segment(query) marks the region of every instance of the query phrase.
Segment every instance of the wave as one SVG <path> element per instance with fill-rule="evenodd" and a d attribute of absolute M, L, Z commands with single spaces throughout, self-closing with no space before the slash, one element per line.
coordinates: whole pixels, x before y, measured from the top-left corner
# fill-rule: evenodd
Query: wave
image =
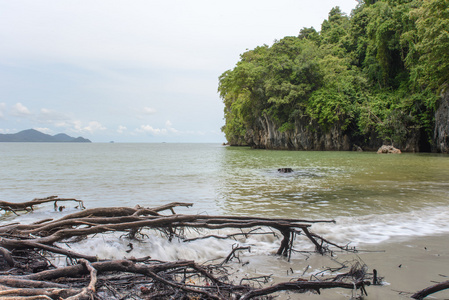
<path fill-rule="evenodd" d="M 408 238 L 449 233 L 449 207 L 444 206 L 438 207 L 430 207 L 408 212 L 385 214 L 375 214 L 353 217 L 336 217 L 336 224 L 314 224 L 313 231 L 317 234 L 322 235 L 330 240 L 340 243 L 350 243 L 355 246 L 362 244 L 374 244 L 388 241 L 394 238 Z"/>
<path fill-rule="evenodd" d="M 262 228 L 256 232 L 265 232 L 269 234 L 243 236 L 233 239 L 221 239 L 209 238 L 186 242 L 176 238 L 171 242 L 160 232 L 153 230 L 147 230 L 142 241 L 129 240 L 122 237 L 120 233 L 107 234 L 91 237 L 75 244 L 70 244 L 71 250 L 82 253 L 94 253 L 101 259 L 120 259 L 126 257 L 141 257 L 150 256 L 154 259 L 167 261 L 187 259 L 202 262 L 209 260 L 219 260 L 224 258 L 229 254 L 233 247 L 240 246 L 250 247 L 250 252 L 245 250 L 245 256 L 256 256 L 276 253 L 281 241 L 281 235 L 266 228 Z M 449 206 L 439 206 L 399 213 L 383 214 L 374 214 L 351 217 L 341 216 L 336 218 L 336 223 L 316 223 L 312 225 L 311 231 L 337 244 L 355 246 L 377 244 L 399 238 L 409 238 L 449 233 Z M 60 216 L 57 212 L 36 212 L 17 217 L 13 220 L 28 223 L 44 218 Z M 313 244 L 303 236 L 298 236 L 293 247 L 297 250 L 313 250 Z M 237 232 L 239 230 L 227 230 L 211 231 L 205 230 L 201 231 L 202 235 L 214 234 L 219 236 Z M 186 231 L 186 237 L 194 237 L 198 235 L 197 231 Z M 7 223 L 4 218 L 2 223 Z"/>

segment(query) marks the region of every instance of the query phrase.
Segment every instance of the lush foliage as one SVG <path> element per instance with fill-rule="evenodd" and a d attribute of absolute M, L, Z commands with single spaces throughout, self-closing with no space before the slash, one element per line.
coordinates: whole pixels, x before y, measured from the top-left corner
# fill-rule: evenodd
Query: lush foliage
<path fill-rule="evenodd" d="M 229 142 L 235 144 L 244 143 L 246 133 L 257 126 L 257 120 L 268 117 L 276 123 L 280 131 L 292 131 L 296 123 L 306 121 L 325 130 L 337 124 L 342 131 L 350 131 L 353 136 L 365 137 L 375 135 L 383 139 L 398 143 L 405 142 L 411 130 L 419 130 L 430 137 L 433 129 L 433 118 L 437 97 L 449 81 L 449 0 L 381 0 L 362 3 L 348 16 L 337 7 L 331 10 L 327 19 L 323 21 L 320 33 L 313 28 L 302 28 L 297 37 L 286 37 L 269 46 L 265 45 L 243 53 L 235 68 L 224 72 L 219 79 L 219 91 L 225 105 L 226 124 L 223 129 Z"/>

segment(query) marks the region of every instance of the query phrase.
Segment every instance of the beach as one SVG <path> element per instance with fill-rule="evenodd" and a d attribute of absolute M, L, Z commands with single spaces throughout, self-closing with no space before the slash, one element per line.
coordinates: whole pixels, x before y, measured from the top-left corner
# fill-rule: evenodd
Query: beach
<path fill-rule="evenodd" d="M 356 254 L 348 253 L 336 253 L 336 259 L 341 262 L 354 260 L 360 258 L 368 267 L 368 273 L 376 268 L 379 277 L 383 277 L 383 286 L 370 286 L 366 288 L 368 295 L 362 298 L 368 300 L 383 299 L 410 299 L 411 295 L 438 282 L 449 280 L 449 235 L 432 236 L 398 239 L 378 244 L 370 244 L 360 245 L 359 249 L 363 249 L 371 252 L 361 252 Z M 295 294 L 291 293 L 282 295 L 279 299 L 317 299 L 324 300 L 350 299 L 352 294 L 350 290 L 338 289 L 321 290 L 321 295 L 309 293 L 301 294 Z M 327 257 L 321 257 L 317 255 L 304 262 L 305 266 L 314 264 L 329 267 L 339 266 Z M 428 296 L 426 299 L 449 299 L 449 289 Z"/>

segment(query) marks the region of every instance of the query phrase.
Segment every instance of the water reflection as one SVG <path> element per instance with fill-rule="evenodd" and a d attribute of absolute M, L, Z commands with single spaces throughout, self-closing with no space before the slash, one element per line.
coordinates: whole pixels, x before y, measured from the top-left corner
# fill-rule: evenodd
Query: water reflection
<path fill-rule="evenodd" d="M 270 217 L 331 218 L 338 216 L 353 216 L 371 214 L 382 214 L 396 212 L 405 212 L 431 206 L 447 205 L 449 201 L 449 161 L 447 156 L 407 154 L 397 155 L 379 155 L 375 153 L 340 152 L 301 152 L 254 150 L 247 148 L 225 148 L 221 163 L 221 183 L 217 192 L 223 201 L 221 204 L 225 214 L 257 215 Z M 287 167 L 293 168 L 293 173 L 279 173 L 277 169 Z"/>

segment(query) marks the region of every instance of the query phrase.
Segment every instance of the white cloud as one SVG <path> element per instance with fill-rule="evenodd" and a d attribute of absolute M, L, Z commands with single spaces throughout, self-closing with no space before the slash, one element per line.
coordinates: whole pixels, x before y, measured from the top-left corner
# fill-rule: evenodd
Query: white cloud
<path fill-rule="evenodd" d="M 287 35 L 297 35 L 300 28 L 313 26 L 317 29 L 332 7 L 339 6 L 347 13 L 357 4 L 355 0 L 320 0 L 319 4 L 308 1 L 288 0 L 270 1 L 264 0 L 240 1 L 236 0 L 220 1 L 197 0 L 191 1 L 156 1 L 138 0 L 131 3 L 116 0 L 112 6 L 108 0 L 84 1 L 74 1 L 69 4 L 64 1 L 35 1 L 6 1 L 2 6 L 2 17 L 0 21 L 0 36 L 4 42 L 0 50 L 1 57 L 13 57 L 24 56 L 45 58 L 50 60 L 81 61 L 97 61 L 101 60 L 122 61 L 139 65 L 150 65 L 166 67 L 201 68 L 213 69 L 217 63 L 226 64 L 225 57 L 231 57 L 234 61 L 244 49 L 270 43 Z"/>
<path fill-rule="evenodd" d="M 0 103 L 0 119 L 4 119 L 4 112 L 6 108 L 6 103 Z"/>
<path fill-rule="evenodd" d="M 37 121 L 41 123 L 52 124 L 53 124 L 58 127 L 63 127 L 70 121 L 70 117 L 63 113 L 53 110 L 45 108 L 42 108 L 37 116 Z"/>
<path fill-rule="evenodd" d="M 13 106 L 12 115 L 17 116 L 30 116 L 31 114 L 30 110 L 25 106 L 21 103 L 17 103 Z"/>
<path fill-rule="evenodd" d="M 141 125 L 140 128 L 136 129 L 137 132 L 141 132 L 148 133 L 155 135 L 164 135 L 168 132 L 167 131 L 166 129 L 154 128 L 150 125 Z"/>
<path fill-rule="evenodd" d="M 43 133 L 50 134 L 54 134 L 54 131 L 48 128 L 36 127 L 38 128 L 34 128 L 34 129 Z"/>
<path fill-rule="evenodd" d="M 121 134 L 128 129 L 126 128 L 128 127 L 121 125 L 120 124 L 117 130 L 117 132 Z"/>
<path fill-rule="evenodd" d="M 15 133 L 18 131 L 14 129 L 13 130 L 9 129 L 4 129 L 0 128 L 0 133 L 4 134 Z"/>
<path fill-rule="evenodd" d="M 80 120 L 75 120 L 71 117 L 64 113 L 59 112 L 55 110 L 44 108 L 42 108 L 39 113 L 36 117 L 37 121 L 42 124 L 49 124 L 59 128 L 65 128 L 71 131 L 81 133 L 88 133 L 92 134 L 96 132 L 106 130 L 106 127 L 97 121 L 91 121 L 87 122 Z"/>
<path fill-rule="evenodd" d="M 143 113 L 147 115 L 151 115 L 157 112 L 156 111 L 154 108 L 148 107 L 144 107 L 143 109 Z"/>
<path fill-rule="evenodd" d="M 172 133 L 179 133 L 179 131 L 172 127 L 172 124 L 170 120 L 167 120 L 165 124 L 167 131 L 171 132 Z"/>
<path fill-rule="evenodd" d="M 100 131 L 106 130 L 107 128 L 103 126 L 100 122 L 96 121 L 90 121 L 88 124 L 88 126 L 85 126 L 83 129 L 83 131 L 86 131 L 92 134 L 95 132 Z"/>
<path fill-rule="evenodd" d="M 177 134 L 181 132 L 174 128 L 173 129 L 171 121 L 167 120 L 165 123 L 165 127 L 163 128 L 154 128 L 153 126 L 146 124 L 148 125 L 142 125 L 138 128 L 135 131 L 139 133 L 147 133 L 158 136 L 166 136 L 172 134 Z"/>

